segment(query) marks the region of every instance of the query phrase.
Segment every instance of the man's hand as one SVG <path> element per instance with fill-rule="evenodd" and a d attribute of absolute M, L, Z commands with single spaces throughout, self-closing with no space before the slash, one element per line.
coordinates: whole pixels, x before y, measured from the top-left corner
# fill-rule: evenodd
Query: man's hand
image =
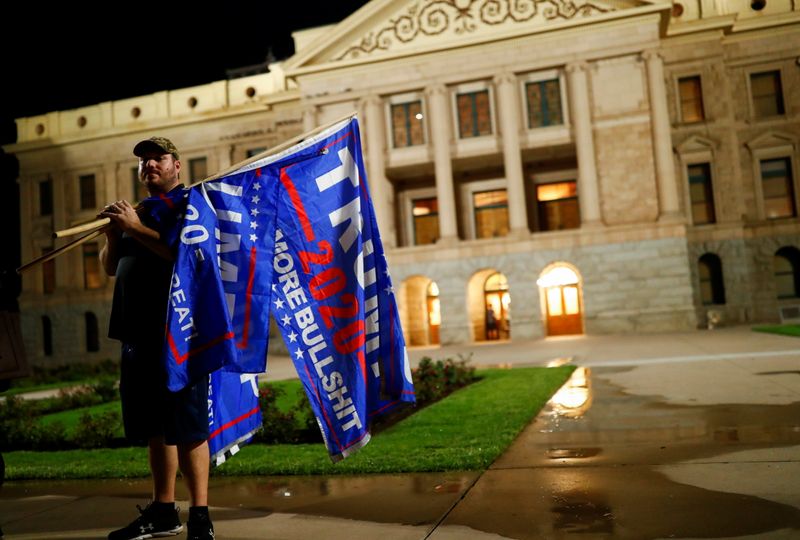
<path fill-rule="evenodd" d="M 141 229 L 143 225 L 134 207 L 127 200 L 122 200 L 110 204 L 103 209 L 98 216 L 108 218 L 121 230 L 129 233 L 129 234 Z"/>

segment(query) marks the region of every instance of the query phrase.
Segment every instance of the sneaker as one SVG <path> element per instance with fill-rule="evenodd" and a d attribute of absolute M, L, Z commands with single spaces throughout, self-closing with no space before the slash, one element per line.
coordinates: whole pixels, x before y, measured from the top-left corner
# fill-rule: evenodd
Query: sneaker
<path fill-rule="evenodd" d="M 211 520 L 207 517 L 193 517 L 187 522 L 188 530 L 187 540 L 214 540 L 215 538 L 214 529 Z"/>
<path fill-rule="evenodd" d="M 184 529 L 180 521 L 177 508 L 161 512 L 156 512 L 150 503 L 143 510 L 138 504 L 137 507 L 141 515 L 127 526 L 109 533 L 108 540 L 143 540 L 151 538 L 171 536 L 179 534 Z"/>

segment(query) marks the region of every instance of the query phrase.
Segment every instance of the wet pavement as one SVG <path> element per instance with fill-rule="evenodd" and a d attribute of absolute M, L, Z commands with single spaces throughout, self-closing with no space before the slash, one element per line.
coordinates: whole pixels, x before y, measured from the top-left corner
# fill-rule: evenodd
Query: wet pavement
<path fill-rule="evenodd" d="M 778 539 L 800 538 L 800 339 L 753 333 L 746 328 L 669 335 L 555 340 L 473 347 L 476 364 L 540 365 L 556 358 L 570 358 L 582 367 L 488 471 L 399 475 L 303 477 L 212 478 L 211 495 L 218 538 L 231 540 L 332 538 L 399 539 L 620 539 L 713 538 Z M 147 480 L 82 482 L 7 482 L 0 490 L 0 522 L 8 539 L 99 538 L 133 518 L 134 506 L 149 499 Z M 445 351 L 422 351 L 412 354 L 442 357 Z"/>

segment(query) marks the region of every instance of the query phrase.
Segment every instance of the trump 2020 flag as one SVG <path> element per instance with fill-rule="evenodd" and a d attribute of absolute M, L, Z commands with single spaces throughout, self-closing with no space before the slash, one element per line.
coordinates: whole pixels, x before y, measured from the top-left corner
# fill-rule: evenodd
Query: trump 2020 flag
<path fill-rule="evenodd" d="M 169 386 L 172 391 L 217 370 L 234 374 L 264 372 L 268 339 L 268 312 L 272 310 L 316 416 L 331 458 L 336 462 L 368 443 L 370 420 L 404 403 L 414 402 L 413 383 L 390 278 L 365 178 L 357 120 L 351 117 L 280 153 L 248 164 L 226 176 L 190 189 L 170 293 L 165 354 Z M 244 386 L 256 380 L 239 378 L 240 406 L 219 413 L 218 426 L 228 426 L 227 438 L 239 444 L 253 434 L 244 427 L 257 416 Z M 218 401 L 234 378 L 217 388 L 212 376 L 211 391 Z"/>

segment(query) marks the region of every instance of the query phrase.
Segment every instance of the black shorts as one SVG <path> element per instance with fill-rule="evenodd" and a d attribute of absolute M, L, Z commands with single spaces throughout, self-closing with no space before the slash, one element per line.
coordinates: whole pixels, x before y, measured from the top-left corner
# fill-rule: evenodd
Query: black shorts
<path fill-rule="evenodd" d="M 208 409 L 208 377 L 177 392 L 170 392 L 166 385 L 166 375 L 161 362 L 161 344 L 155 346 L 122 344 L 120 389 L 125 435 L 129 440 L 139 443 L 145 442 L 154 437 L 163 437 L 167 445 L 196 443 L 207 440 L 209 436 Z"/>

